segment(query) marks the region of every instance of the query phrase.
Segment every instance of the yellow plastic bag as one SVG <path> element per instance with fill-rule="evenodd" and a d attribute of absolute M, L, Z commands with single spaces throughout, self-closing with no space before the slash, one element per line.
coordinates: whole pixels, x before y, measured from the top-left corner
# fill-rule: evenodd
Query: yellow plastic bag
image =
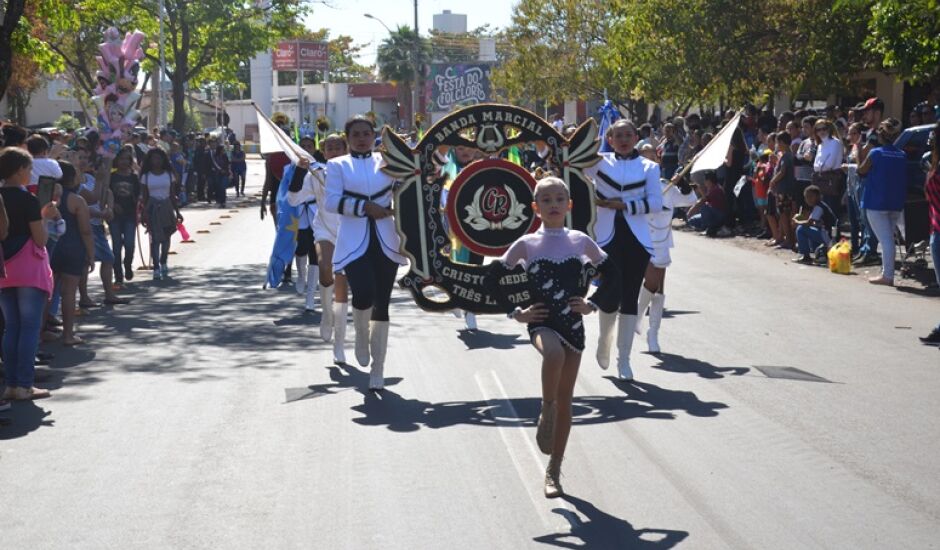
<path fill-rule="evenodd" d="M 834 273 L 847 274 L 851 272 L 851 243 L 845 239 L 843 239 L 828 250 L 827 254 L 830 271 Z"/>

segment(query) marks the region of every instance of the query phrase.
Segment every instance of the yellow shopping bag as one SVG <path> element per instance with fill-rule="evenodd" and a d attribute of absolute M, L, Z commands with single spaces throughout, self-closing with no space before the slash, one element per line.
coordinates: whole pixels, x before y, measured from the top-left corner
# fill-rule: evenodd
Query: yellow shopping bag
<path fill-rule="evenodd" d="M 829 249 L 828 254 L 828 259 L 830 271 L 835 273 L 844 274 L 850 273 L 851 269 L 851 243 L 845 239 L 842 240 Z"/>

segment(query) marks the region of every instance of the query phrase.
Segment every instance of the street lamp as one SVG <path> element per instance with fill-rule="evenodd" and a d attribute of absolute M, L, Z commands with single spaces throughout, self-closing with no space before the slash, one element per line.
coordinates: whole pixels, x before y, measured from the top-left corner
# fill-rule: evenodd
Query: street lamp
<path fill-rule="evenodd" d="M 364 17 L 375 20 L 376 21 L 382 25 L 389 33 L 390 34 L 392 34 L 392 30 L 380 19 L 368 13 L 363 13 Z"/>

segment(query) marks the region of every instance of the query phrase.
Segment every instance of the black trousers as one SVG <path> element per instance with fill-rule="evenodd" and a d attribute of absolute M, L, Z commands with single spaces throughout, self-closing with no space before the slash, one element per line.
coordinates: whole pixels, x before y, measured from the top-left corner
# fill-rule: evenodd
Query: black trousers
<path fill-rule="evenodd" d="M 619 309 L 620 313 L 636 315 L 638 306 L 638 297 L 650 256 L 643 245 L 636 238 L 621 212 L 618 211 L 615 216 L 614 229 L 614 237 L 608 244 L 602 247 L 614 264 L 619 268 L 621 279 L 622 296 Z"/>
<path fill-rule="evenodd" d="M 367 251 L 357 259 L 345 266 L 344 271 L 352 293 L 352 302 L 353 308 L 361 310 L 373 308 L 371 318 L 375 321 L 389 321 L 388 313 L 390 299 L 399 265 L 387 257 L 382 249 L 374 221 L 369 219 L 370 242 Z"/>
<path fill-rule="evenodd" d="M 297 243 L 295 251 L 295 256 L 307 256 L 309 265 L 318 265 L 318 258 L 315 245 L 315 240 L 312 228 L 307 228 L 305 229 L 299 229 L 297 236 Z"/>

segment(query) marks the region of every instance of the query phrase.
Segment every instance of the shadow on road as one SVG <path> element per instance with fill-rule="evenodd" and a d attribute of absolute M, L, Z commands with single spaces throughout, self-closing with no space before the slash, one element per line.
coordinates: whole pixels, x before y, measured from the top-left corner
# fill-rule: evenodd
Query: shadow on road
<path fill-rule="evenodd" d="M 363 402 L 351 408 L 362 415 L 352 421 L 362 426 L 383 426 L 395 432 L 411 432 L 426 428 L 435 429 L 461 425 L 521 427 L 534 426 L 541 407 L 541 398 L 535 397 L 466 401 L 432 402 L 407 398 L 387 388 L 379 393 L 368 390 L 368 371 L 347 364 L 328 367 L 331 383 L 314 385 L 286 390 L 288 403 L 338 393 L 352 388 L 363 396 Z M 575 396 L 573 404 L 573 425 L 603 424 L 639 418 L 673 420 L 677 411 L 699 417 L 716 417 L 719 410 L 728 407 L 723 403 L 701 401 L 693 392 L 669 390 L 652 384 L 639 382 L 627 383 L 612 377 L 607 377 L 627 396 Z M 387 378 L 387 387 L 399 383 L 401 378 Z"/>
<path fill-rule="evenodd" d="M 458 330 L 458 337 L 466 346 L 468 350 L 488 348 L 497 349 L 511 349 L 521 345 L 526 345 L 531 344 L 527 338 L 523 338 L 521 334 L 506 334 L 494 333 L 484 330 L 465 330 Z"/>
<path fill-rule="evenodd" d="M 562 548 L 609 548 L 661 550 L 672 548 L 690 536 L 687 531 L 655 529 L 636 529 L 627 521 L 602 511 L 591 503 L 570 495 L 564 495 L 563 499 L 575 506 L 577 514 L 562 508 L 557 508 L 552 511 L 562 516 L 570 523 L 570 532 L 545 535 L 533 538 L 537 542 Z"/>
<path fill-rule="evenodd" d="M 675 373 L 682 373 L 697 374 L 699 377 L 707 379 L 721 379 L 728 375 L 740 376 L 749 372 L 751 368 L 743 367 L 719 367 L 710 363 L 693 358 L 685 357 L 680 355 L 665 353 L 660 353 L 655 356 L 661 362 L 653 368 Z"/>
<path fill-rule="evenodd" d="M 12 403 L 12 408 L 4 413 L 0 413 L 0 440 L 10 440 L 25 436 L 43 426 L 54 426 L 54 420 L 46 418 L 52 413 L 40 407 L 34 401 L 21 401 Z"/>

